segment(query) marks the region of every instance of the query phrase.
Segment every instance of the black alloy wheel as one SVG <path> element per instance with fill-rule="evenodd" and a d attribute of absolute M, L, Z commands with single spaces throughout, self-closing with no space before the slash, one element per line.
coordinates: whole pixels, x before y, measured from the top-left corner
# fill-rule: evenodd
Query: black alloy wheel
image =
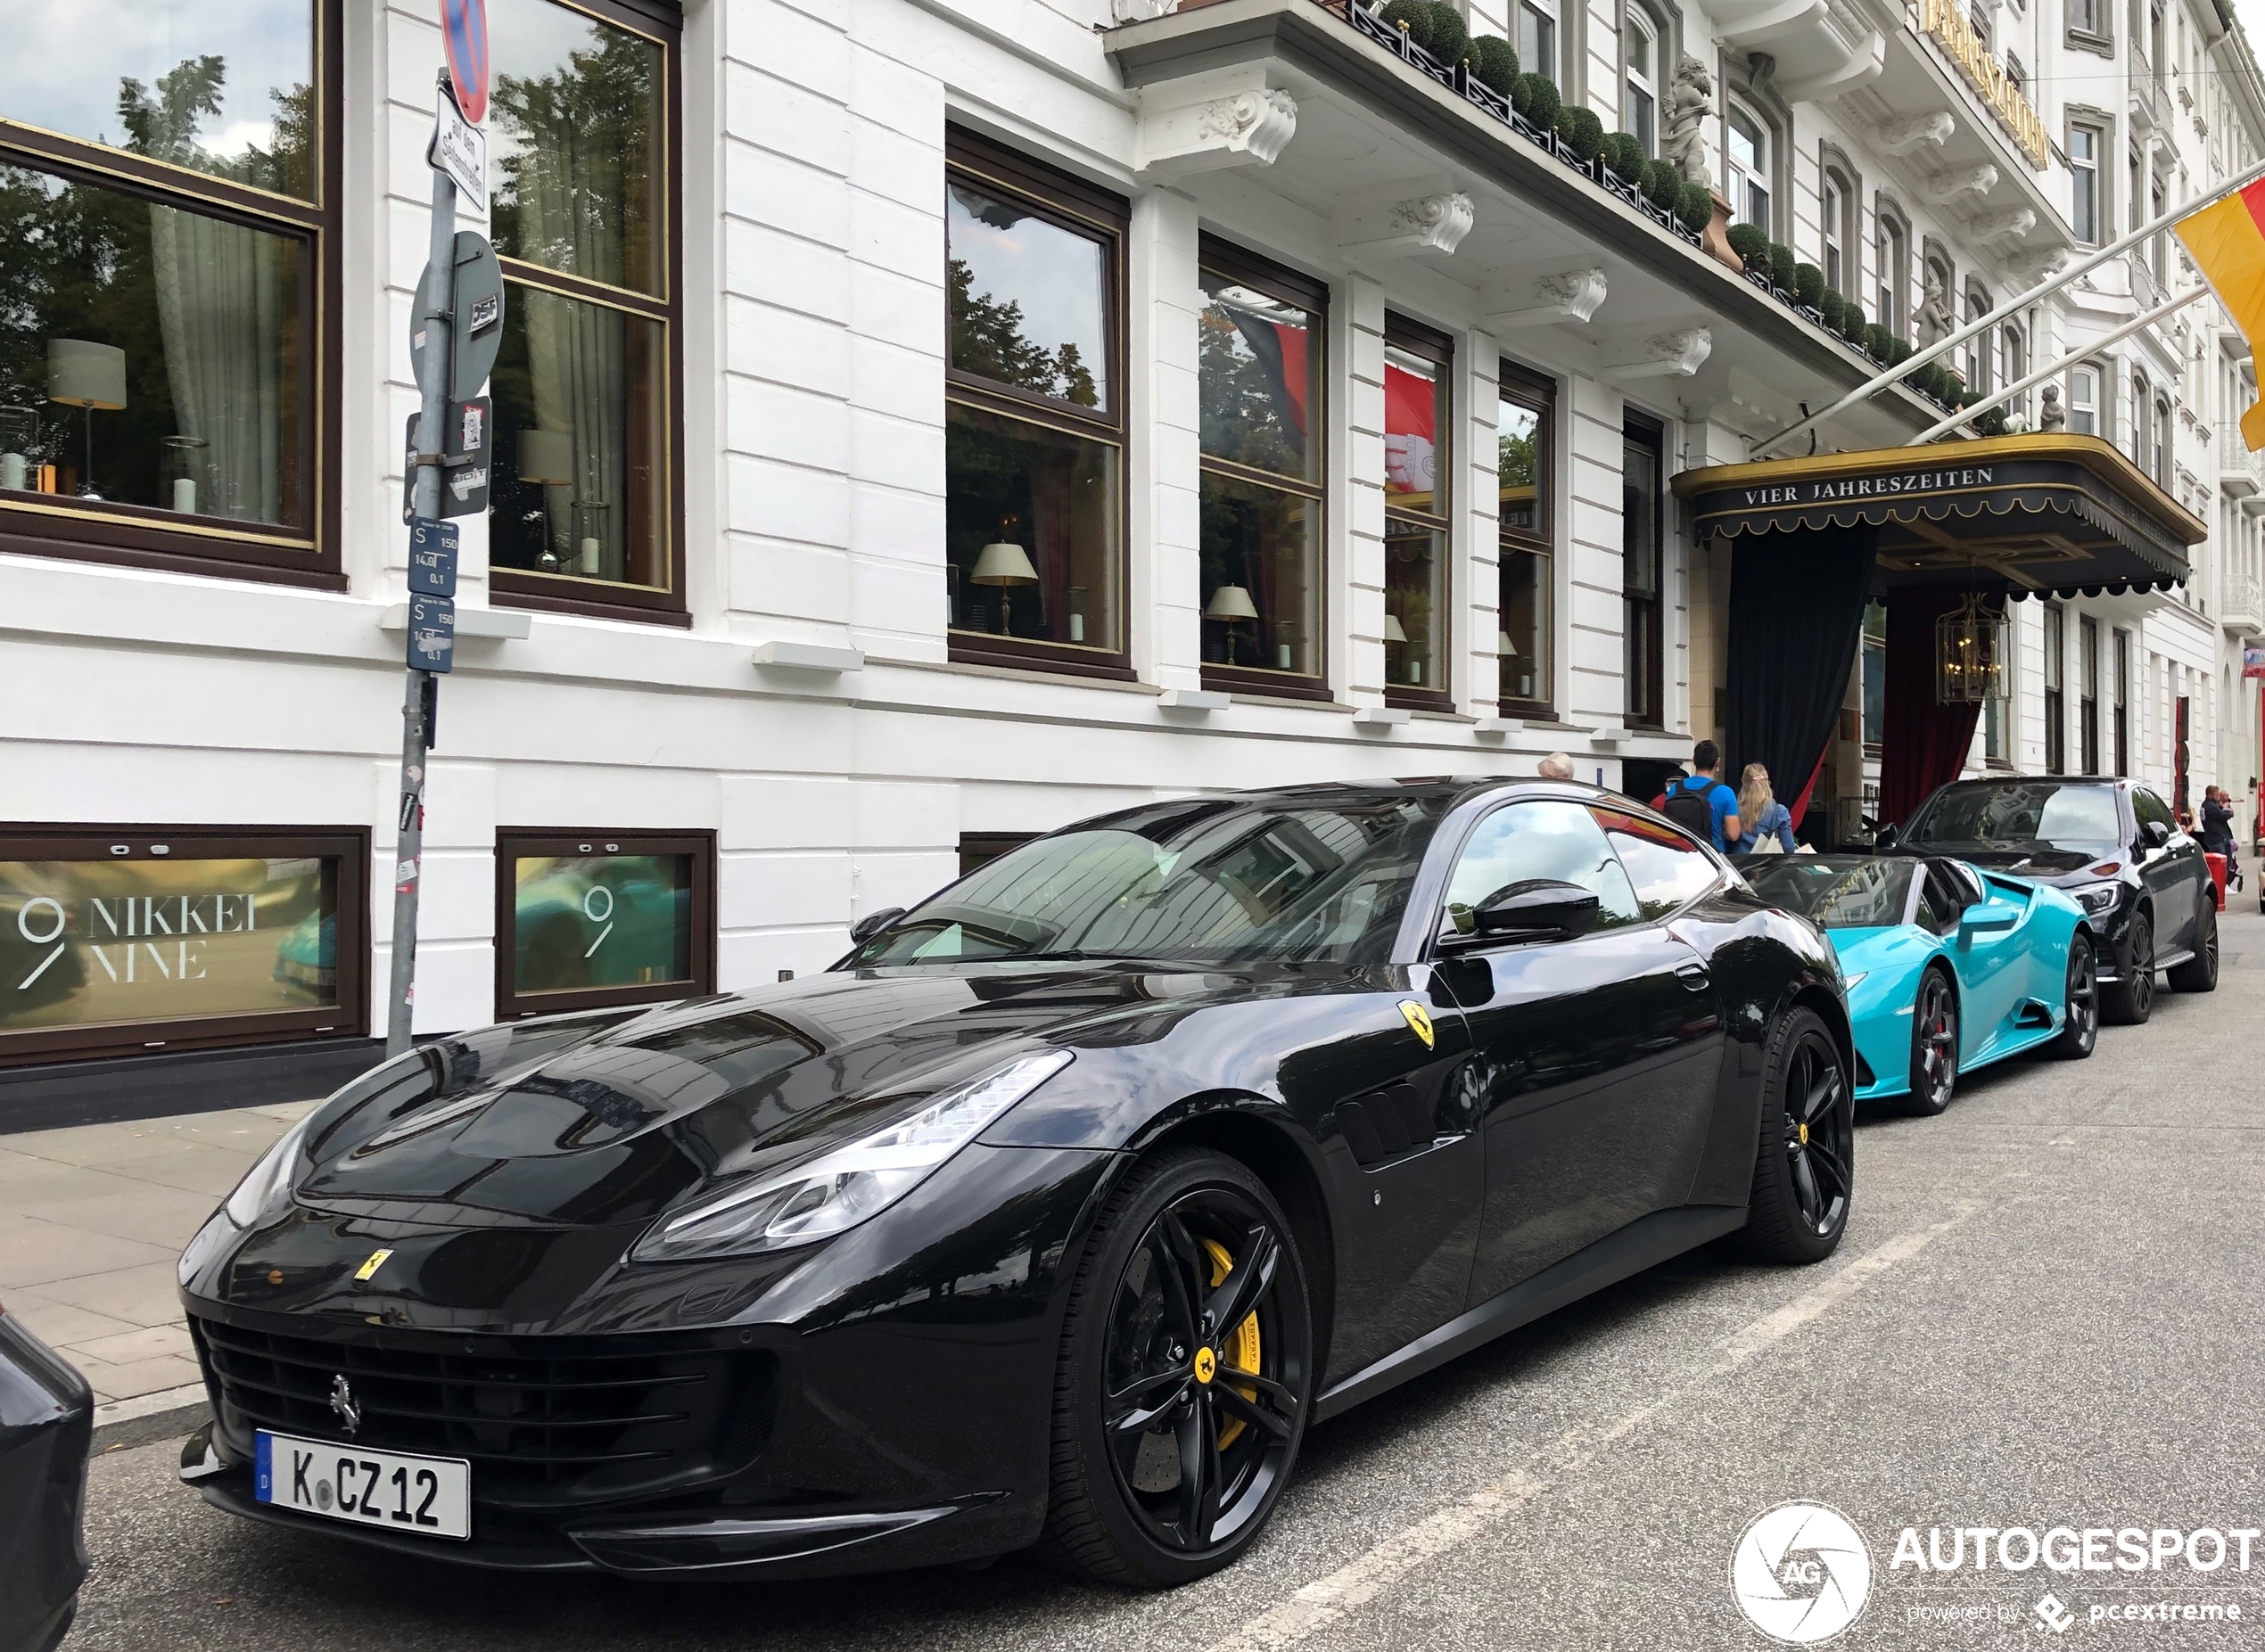
<path fill-rule="evenodd" d="M 1761 1261 L 1808 1263 L 1822 1261 L 1834 1251 L 1844 1233 L 1853 1192 L 1855 1101 L 1841 1050 L 1819 1015 L 1807 1007 L 1796 1007 L 1782 1018 L 1770 1035 L 1764 1073 L 1756 1168 L 1750 1196 L 1748 1222 L 1738 1237 L 1744 1251 Z"/>
<path fill-rule="evenodd" d="M 2166 972 L 2167 984 L 2181 993 L 2207 993 L 2216 990 L 2220 967 L 2220 936 L 2213 886 L 2206 882 L 2204 903 L 2196 923 L 2197 940 L 2194 957 Z"/>
<path fill-rule="evenodd" d="M 1940 967 L 1924 972 L 1915 1004 L 1909 1089 L 1904 1111 L 1926 1117 L 1944 1113 L 1951 1100 L 1958 1075 L 1960 1029 L 1958 1006 L 1951 985 Z"/>
<path fill-rule="evenodd" d="M 2143 1024 L 2149 1019 L 2154 997 L 2154 945 L 2151 914 L 2144 908 L 2135 914 L 2131 922 L 2129 964 L 2122 972 L 2122 979 L 2104 995 L 2104 1020 L 2114 1024 Z"/>
<path fill-rule="evenodd" d="M 1167 1156 L 1134 1172 L 1102 1212 L 1073 1286 L 1056 1389 L 1052 1490 L 1044 1552 L 1059 1566 L 1095 1581 L 1134 1587 L 1170 1588 L 1230 1565 L 1262 1530 L 1290 1475 L 1311 1402 L 1311 1316 L 1297 1246 L 1273 1196 L 1241 1163 L 1215 1153 L 1193 1152 Z"/>
<path fill-rule="evenodd" d="M 2099 997 L 2096 953 L 2087 930 L 2080 924 L 2071 940 L 2065 984 L 2064 1015 L 2062 1031 L 2047 1047 L 2052 1055 L 2063 1059 L 2087 1059 L 2096 1047 L 2099 1021 Z"/>

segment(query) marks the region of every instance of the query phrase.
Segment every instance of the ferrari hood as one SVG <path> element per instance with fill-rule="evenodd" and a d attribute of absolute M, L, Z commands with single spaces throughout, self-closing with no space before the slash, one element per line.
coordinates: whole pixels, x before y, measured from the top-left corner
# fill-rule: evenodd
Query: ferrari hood
<path fill-rule="evenodd" d="M 1117 1046 L 1157 1037 L 1191 1007 L 1267 990 L 1248 974 L 1160 973 L 1152 966 L 1031 964 L 1017 967 L 928 966 L 822 975 L 740 996 L 697 1000 L 648 1012 L 545 1018 L 438 1041 L 350 1085 L 324 1107 L 307 1139 L 312 1164 L 292 1190 L 305 1207 L 441 1225 L 592 1227 L 641 1221 L 710 1185 L 784 1167 L 889 1124 L 934 1094 L 1027 1050 L 1095 1039 Z"/>

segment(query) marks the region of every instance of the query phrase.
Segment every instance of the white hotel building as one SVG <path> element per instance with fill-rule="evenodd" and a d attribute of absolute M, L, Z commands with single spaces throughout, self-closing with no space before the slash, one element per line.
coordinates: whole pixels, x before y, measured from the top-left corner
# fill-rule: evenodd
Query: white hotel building
<path fill-rule="evenodd" d="M 1725 464 L 1877 371 L 1865 338 L 1741 269 L 1719 218 L 1701 237 L 1585 153 L 1577 119 L 1552 141 L 1446 53 L 1437 64 L 1346 0 L 490 0 L 492 191 L 461 219 L 493 240 L 507 279 L 491 514 L 465 520 L 456 670 L 442 682 L 426 829 L 415 1023 L 433 1033 L 548 1009 L 737 989 L 825 966 L 861 914 L 913 901 L 1018 837 L 1163 793 L 1330 778 L 1531 771 L 1548 752 L 1645 795 L 1700 736 L 1750 752 L 1817 749 L 1755 722 L 1784 682 L 1731 601 L 1743 538 L 1698 531 L 1674 478 Z M 384 1024 L 407 588 L 402 468 L 440 34 L 430 0 L 28 0 L 42 49 L 0 65 L 0 1129 L 313 1091 L 366 1061 Z M 1923 341 L 2265 152 L 2265 95 L 2240 30 L 2210 1 L 2038 0 L 1923 12 L 1880 1 L 1469 0 L 1469 32 L 1502 36 L 1600 127 L 1671 157 L 1890 336 Z M 2256 388 L 2244 348 L 2208 300 L 2063 378 L 2060 407 L 2129 456 L 2066 458 L 2146 531 L 2020 547 L 1864 548 L 1829 631 L 1812 829 L 1846 839 L 1876 807 L 1889 643 L 1857 610 L 1901 579 L 2017 593 L 2014 694 L 1978 725 L 1967 768 L 2121 769 L 2159 788 L 2253 787 L 2261 727 L 2237 645 L 2260 629 L 2260 471 L 2230 430 Z M 2082 346 L 2192 277 L 2174 247 L 2116 261 L 1990 331 L 1959 363 L 1981 385 Z M 1824 426 L 1817 456 L 1908 443 L 1945 409 L 1898 386 Z"/>

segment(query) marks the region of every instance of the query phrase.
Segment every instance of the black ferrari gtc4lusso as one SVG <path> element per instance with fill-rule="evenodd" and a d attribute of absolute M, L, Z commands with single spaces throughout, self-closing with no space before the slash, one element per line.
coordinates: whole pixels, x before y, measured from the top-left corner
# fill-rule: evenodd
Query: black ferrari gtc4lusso
<path fill-rule="evenodd" d="M 314 1111 L 268 1154 L 187 1247 L 179 1278 L 216 1417 L 185 1448 L 182 1475 L 214 1504 L 248 1516 L 488 1566 L 790 1576 L 975 1559 L 1034 1546 L 1084 1576 L 1139 1587 L 1182 1583 L 1230 1563 L 1264 1529 L 1310 1426 L 1582 1295 L 1704 1242 L 1733 1236 L 1760 1258 L 1815 1262 L 1839 1243 L 1853 1189 L 1849 1037 L 1836 963 L 1816 931 L 1759 900 L 1713 852 L 1626 798 L 1568 783 L 1427 780 L 1199 797 L 1112 813 L 1025 844 L 909 911 L 872 915 L 838 967 L 804 981 L 652 1009 L 555 1016 L 443 1040 L 372 1071 Z"/>

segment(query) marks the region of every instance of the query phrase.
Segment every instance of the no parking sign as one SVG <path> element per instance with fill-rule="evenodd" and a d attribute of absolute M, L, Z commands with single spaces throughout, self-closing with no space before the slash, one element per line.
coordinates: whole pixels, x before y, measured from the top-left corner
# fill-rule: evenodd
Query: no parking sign
<path fill-rule="evenodd" d="M 489 94 L 490 63 L 485 0 L 441 0 L 447 60 L 458 106 L 465 119 L 476 125 L 484 120 Z"/>

